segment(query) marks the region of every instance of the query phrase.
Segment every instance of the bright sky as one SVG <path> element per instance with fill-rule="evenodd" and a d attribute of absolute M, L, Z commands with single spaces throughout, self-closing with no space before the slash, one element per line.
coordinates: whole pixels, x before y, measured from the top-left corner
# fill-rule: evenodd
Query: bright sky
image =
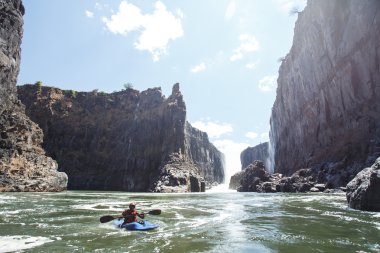
<path fill-rule="evenodd" d="M 226 166 L 230 174 L 241 169 L 240 154 L 245 148 L 268 141 L 269 122 L 271 110 L 276 95 L 275 91 L 280 58 L 285 56 L 289 52 L 292 42 L 294 25 L 297 15 L 289 15 L 290 10 L 296 7 L 302 11 L 307 0 L 163 0 L 159 1 L 145 0 L 35 0 L 31 1 L 23 0 L 26 9 L 21 66 L 18 84 L 33 83 L 40 80 L 44 85 L 83 91 L 91 91 L 95 89 L 107 92 L 120 91 L 125 83 L 131 83 L 135 89 L 142 91 L 154 87 L 161 87 L 166 97 L 170 95 L 173 83 L 179 82 L 187 107 L 187 119 L 195 127 L 207 132 L 212 143 L 226 155 Z"/>

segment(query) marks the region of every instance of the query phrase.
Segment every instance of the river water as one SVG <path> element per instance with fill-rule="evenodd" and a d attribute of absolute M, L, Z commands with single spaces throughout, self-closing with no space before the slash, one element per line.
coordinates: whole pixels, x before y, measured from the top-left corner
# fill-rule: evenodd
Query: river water
<path fill-rule="evenodd" d="M 380 214 L 348 209 L 344 194 L 268 194 L 225 192 L 214 192 L 183 194 L 163 194 L 108 192 L 67 191 L 60 193 L 0 193 L 0 252 L 177 252 L 290 252 L 380 252 Z M 112 222 L 101 224 L 98 219 L 104 215 L 118 215 L 132 201 L 137 202 L 137 208 L 140 212 L 155 209 L 162 209 L 162 215 L 149 215 L 146 219 L 159 225 L 158 229 L 144 232 L 128 231 L 116 228 Z"/>

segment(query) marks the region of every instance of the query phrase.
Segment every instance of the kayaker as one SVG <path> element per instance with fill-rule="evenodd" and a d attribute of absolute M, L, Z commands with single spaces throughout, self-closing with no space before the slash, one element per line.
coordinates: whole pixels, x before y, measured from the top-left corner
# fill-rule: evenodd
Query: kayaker
<path fill-rule="evenodd" d="M 129 209 L 124 210 L 122 214 L 123 218 L 124 216 L 124 220 L 123 224 L 134 222 L 137 222 L 137 216 L 141 218 L 142 219 L 144 219 L 145 215 L 144 212 L 138 213 L 136 209 L 136 203 L 133 202 L 129 204 Z"/>

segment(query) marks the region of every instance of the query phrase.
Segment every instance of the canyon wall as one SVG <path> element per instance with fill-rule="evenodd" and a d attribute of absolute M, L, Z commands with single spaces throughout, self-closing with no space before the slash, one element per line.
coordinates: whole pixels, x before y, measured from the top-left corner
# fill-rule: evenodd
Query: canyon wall
<path fill-rule="evenodd" d="M 186 122 L 185 130 L 185 148 L 186 156 L 195 161 L 198 166 L 202 169 L 201 174 L 207 182 L 214 182 L 223 183 L 225 175 L 224 172 L 224 155 L 211 143 L 209 141 L 207 134 L 193 127 L 192 127 L 190 123 Z"/>
<path fill-rule="evenodd" d="M 253 147 L 249 147 L 241 152 L 240 157 L 241 162 L 242 166 L 242 169 L 246 168 L 256 160 L 261 160 L 259 161 L 267 162 L 266 161 L 268 157 L 268 142 L 267 142 L 259 144 Z M 268 164 L 265 164 L 265 167 L 268 168 Z"/>
<path fill-rule="evenodd" d="M 186 121 L 186 107 L 178 84 L 174 84 L 171 96 L 165 99 L 160 88 L 153 88 L 142 92 L 132 89 L 128 89 L 110 94 L 95 91 L 89 92 L 66 91 L 56 88 L 33 85 L 20 86 L 18 90 L 19 97 L 26 106 L 28 115 L 39 124 L 45 133 L 44 146 L 48 153 L 58 161 L 61 170 L 67 173 L 69 178 L 68 189 L 142 191 L 164 191 L 175 192 L 198 191 L 202 189 L 200 182 L 205 179 L 209 182 L 222 182 L 224 178 L 223 162 L 223 156 L 208 140 L 207 135 L 193 128 Z"/>
<path fill-rule="evenodd" d="M 51 158 L 45 155 L 45 151 L 41 147 L 43 136 L 42 130 L 26 116 L 24 107 L 18 99 L 16 91 L 16 83 L 20 65 L 20 47 L 23 31 L 23 15 L 25 10 L 20 0 L 0 0 L 0 191 L 60 191 L 66 189 L 67 179 L 66 174 L 57 171 L 57 163 Z"/>
<path fill-rule="evenodd" d="M 289 175 L 301 168 L 312 167 L 318 174 L 318 180 L 327 182 L 335 186 L 344 185 L 359 171 L 365 166 L 371 164 L 380 154 L 380 11 L 380 0 L 334 0 L 309 0 L 303 12 L 299 13 L 295 28 L 292 48 L 281 64 L 279 74 L 276 100 L 272 109 L 270 139 L 275 154 L 273 158 L 275 171 Z"/>

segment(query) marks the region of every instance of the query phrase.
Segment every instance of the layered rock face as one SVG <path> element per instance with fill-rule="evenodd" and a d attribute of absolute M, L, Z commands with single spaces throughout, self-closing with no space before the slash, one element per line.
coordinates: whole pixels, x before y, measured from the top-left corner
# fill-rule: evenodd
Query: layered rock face
<path fill-rule="evenodd" d="M 380 1 L 376 0 L 309 0 L 304 11 L 300 13 L 295 26 L 293 45 L 289 53 L 282 62 L 279 72 L 277 95 L 272 111 L 271 120 L 270 140 L 274 151 L 274 171 L 289 175 L 301 168 L 313 168 L 320 182 L 325 182 L 333 187 L 344 186 L 358 172 L 365 166 L 372 163 L 380 154 L 380 42 Z"/>
<path fill-rule="evenodd" d="M 254 162 L 255 160 L 266 161 L 268 157 L 268 142 L 267 142 L 254 146 L 256 147 L 250 147 L 241 152 L 240 158 L 242 166 L 242 169 L 245 168 Z"/>
<path fill-rule="evenodd" d="M 210 183 L 215 182 L 220 183 L 224 181 L 225 174 L 224 173 L 224 155 L 212 144 L 209 141 L 207 134 L 193 127 L 192 127 L 190 123 L 186 122 L 185 130 L 185 155 L 193 161 L 201 168 L 201 175 L 206 181 Z"/>
<path fill-rule="evenodd" d="M 0 191 L 60 191 L 66 189 L 67 181 L 67 177 L 65 173 L 57 172 L 57 163 L 51 158 L 46 156 L 44 151 L 41 146 L 43 138 L 43 134 L 41 129 L 25 115 L 24 107 L 17 98 L 16 87 L 16 82 L 20 64 L 20 46 L 23 30 L 22 31 L 24 8 L 20 0 L 0 0 Z"/>
<path fill-rule="evenodd" d="M 347 200 L 350 207 L 353 208 L 368 211 L 380 211 L 380 158 L 378 158 L 374 164 L 370 167 L 364 169 L 360 172 L 357 175 L 347 186 Z"/>
<path fill-rule="evenodd" d="M 27 85 L 18 88 L 19 98 L 25 103 L 28 115 L 39 124 L 45 133 L 44 146 L 48 153 L 58 161 L 61 170 L 67 173 L 69 178 L 68 189 L 109 190 L 138 191 L 162 191 L 166 192 L 187 191 L 200 191 L 203 180 L 222 182 L 224 177 L 222 163 L 222 154 L 209 143 L 206 135 L 198 134 L 186 121 L 186 107 L 177 83 L 173 88 L 171 96 L 166 99 L 163 95 L 160 88 L 155 88 L 140 92 L 132 89 L 113 93 L 64 91 L 56 88 Z"/>

